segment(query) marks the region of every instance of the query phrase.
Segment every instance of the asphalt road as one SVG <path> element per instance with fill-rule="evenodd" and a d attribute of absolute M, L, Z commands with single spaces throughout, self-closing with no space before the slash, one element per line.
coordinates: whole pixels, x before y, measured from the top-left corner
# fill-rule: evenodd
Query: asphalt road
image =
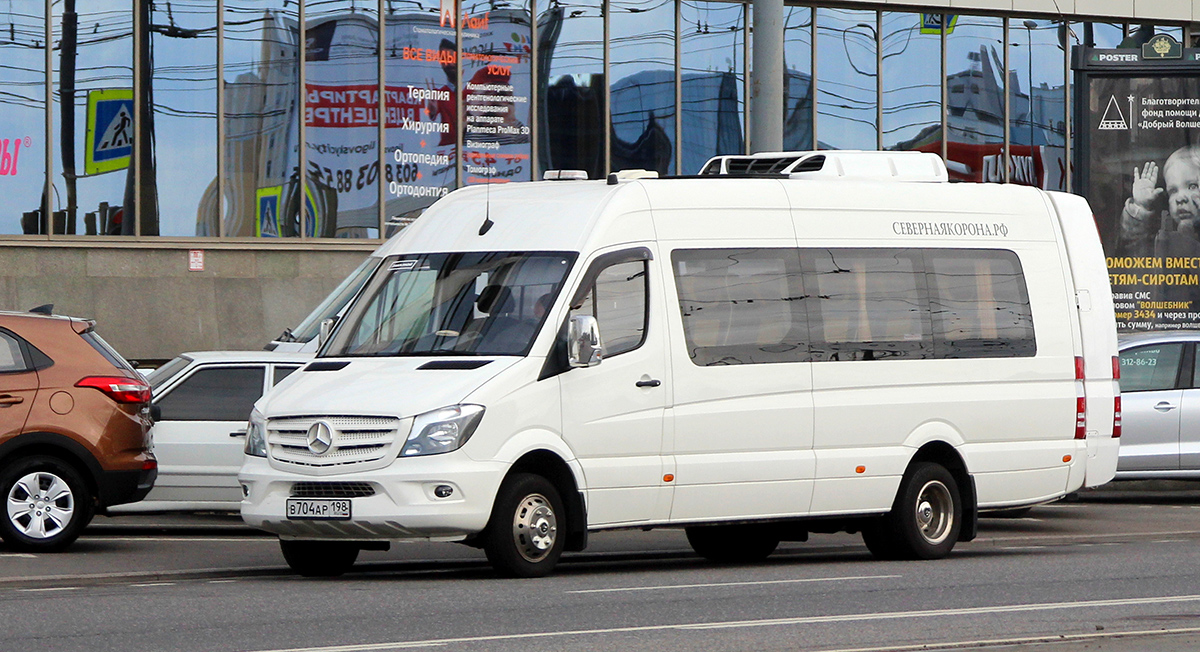
<path fill-rule="evenodd" d="M 551 578 L 507 581 L 494 577 L 480 552 L 451 544 L 402 544 L 387 552 L 365 552 L 352 574 L 333 580 L 302 579 L 287 573 L 274 540 L 254 534 L 229 517 L 126 517 L 98 520 L 69 554 L 24 556 L 0 549 L 0 650 L 366 651 L 407 649 L 492 650 L 878 650 L 1004 649 L 1034 652 L 1135 651 L 1173 652 L 1200 648 L 1200 493 L 1183 484 L 1167 491 L 1115 490 L 1087 495 L 1082 501 L 1037 507 L 1024 519 L 985 519 L 978 540 L 958 546 L 948 559 L 931 562 L 876 562 L 855 535 L 814 535 L 809 543 L 788 544 L 763 564 L 717 567 L 692 555 L 680 531 L 597 533 L 587 552 L 568 555 Z"/>

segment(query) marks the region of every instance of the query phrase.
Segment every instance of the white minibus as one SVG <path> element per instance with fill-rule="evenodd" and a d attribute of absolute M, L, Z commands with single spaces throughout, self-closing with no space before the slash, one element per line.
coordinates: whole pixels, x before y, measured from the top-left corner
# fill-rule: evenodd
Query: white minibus
<path fill-rule="evenodd" d="M 859 532 L 876 558 L 933 560 L 975 536 L 978 513 L 1040 504 L 1114 477 L 1120 418 L 1113 306 L 1100 242 L 1088 204 L 1080 197 L 1013 185 L 947 183 L 940 159 L 922 154 L 824 152 L 810 155 L 799 172 L 659 179 L 640 174 L 465 188 L 447 195 L 380 252 L 384 260 L 352 303 L 315 359 L 258 402 L 251 417 L 241 473 L 243 520 L 279 536 L 286 563 L 304 576 L 345 573 L 360 552 L 406 539 L 455 541 L 482 548 L 500 574 L 527 577 L 549 574 L 563 552 L 583 550 L 590 531 L 619 528 L 683 528 L 697 554 L 723 563 L 762 560 L 782 541 L 804 541 L 810 533 Z"/>

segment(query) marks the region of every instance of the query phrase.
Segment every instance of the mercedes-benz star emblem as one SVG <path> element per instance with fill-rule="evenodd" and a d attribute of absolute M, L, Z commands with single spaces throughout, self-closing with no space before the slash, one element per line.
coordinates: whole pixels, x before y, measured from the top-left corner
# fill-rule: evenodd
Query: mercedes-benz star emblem
<path fill-rule="evenodd" d="M 332 446 L 333 440 L 333 429 L 329 423 L 325 421 L 319 421 L 310 426 L 307 432 L 307 444 L 310 451 L 316 455 L 321 455 L 329 451 Z"/>

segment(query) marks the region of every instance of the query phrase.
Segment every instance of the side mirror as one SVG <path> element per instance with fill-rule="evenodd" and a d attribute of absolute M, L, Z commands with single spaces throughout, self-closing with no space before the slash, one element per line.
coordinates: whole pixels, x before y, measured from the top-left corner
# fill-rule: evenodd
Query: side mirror
<path fill-rule="evenodd" d="M 162 420 L 162 414 L 161 407 L 155 403 L 150 406 L 150 417 L 152 421 L 156 423 Z"/>
<path fill-rule="evenodd" d="M 320 323 L 318 339 L 318 348 L 322 348 L 328 340 L 336 323 L 336 318 L 327 318 Z"/>
<path fill-rule="evenodd" d="M 597 320 L 589 315 L 576 315 L 571 318 L 568 327 L 568 361 L 571 368 L 591 367 L 601 364 L 603 346 Z"/>

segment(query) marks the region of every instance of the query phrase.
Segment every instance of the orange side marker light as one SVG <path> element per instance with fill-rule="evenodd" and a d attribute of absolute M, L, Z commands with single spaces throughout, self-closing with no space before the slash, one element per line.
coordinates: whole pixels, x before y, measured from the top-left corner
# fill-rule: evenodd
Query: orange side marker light
<path fill-rule="evenodd" d="M 668 483 L 673 481 L 674 479 L 674 475 L 672 474 L 665 474 L 663 477 L 663 481 Z"/>
<path fill-rule="evenodd" d="M 866 467 L 861 465 L 856 467 L 855 471 L 857 474 L 861 474 L 865 473 L 866 469 Z"/>
<path fill-rule="evenodd" d="M 1063 463 L 1068 463 L 1073 459 L 1071 455 L 1064 455 L 1062 459 Z"/>

